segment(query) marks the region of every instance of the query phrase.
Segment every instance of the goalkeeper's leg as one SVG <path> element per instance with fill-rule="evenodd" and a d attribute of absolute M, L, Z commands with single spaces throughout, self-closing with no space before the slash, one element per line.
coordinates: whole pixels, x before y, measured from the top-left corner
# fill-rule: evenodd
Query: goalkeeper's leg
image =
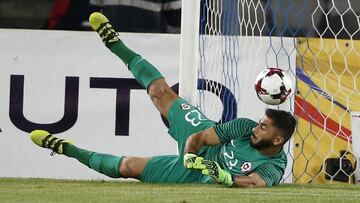
<path fill-rule="evenodd" d="M 116 178 L 131 178 L 140 179 L 146 165 L 151 158 L 145 157 L 136 157 L 114 156 L 114 155 L 95 152 L 80 148 L 76 146 L 67 140 L 58 138 L 52 135 L 48 132 L 43 130 L 35 130 L 31 132 L 31 140 L 37 145 L 44 148 L 50 148 L 53 152 L 77 159 L 78 161 L 92 169 L 109 177 Z"/>
<path fill-rule="evenodd" d="M 98 172 L 113 178 L 134 178 L 146 182 L 164 182 L 171 183 L 199 182 L 203 176 L 199 173 L 185 169 L 182 164 L 182 159 L 175 155 L 148 157 L 132 157 L 118 156 L 90 151 L 78 147 L 65 139 L 58 138 L 43 130 L 35 130 L 31 132 L 31 140 L 37 145 L 41 147 L 51 149 L 53 152 L 77 159 L 81 163 Z"/>
<path fill-rule="evenodd" d="M 89 19 L 91 27 L 99 34 L 103 41 L 106 46 L 126 64 L 134 76 L 136 80 L 146 88 L 151 99 L 154 104 L 163 116 L 167 117 L 169 109 L 171 105 L 178 97 L 174 91 L 170 88 L 159 71 L 151 64 L 147 60 L 143 59 L 140 55 L 134 52 L 125 45 L 118 37 L 117 33 L 112 27 L 107 18 L 101 13 L 96 12 L 91 15 Z"/>

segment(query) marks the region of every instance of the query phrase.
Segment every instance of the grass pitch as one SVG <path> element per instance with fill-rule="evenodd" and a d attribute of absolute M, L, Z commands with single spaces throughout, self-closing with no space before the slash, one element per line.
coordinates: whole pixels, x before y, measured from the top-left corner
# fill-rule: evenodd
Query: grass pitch
<path fill-rule="evenodd" d="M 200 202 L 213 203 L 232 202 L 315 202 L 360 202 L 360 185 L 335 184 L 319 185 L 310 184 L 302 185 L 293 185 L 285 184 L 270 188 L 255 188 L 251 189 L 243 188 L 225 188 L 219 185 L 185 184 L 150 184 L 135 182 L 111 181 L 80 181 L 62 180 L 40 179 L 28 179 L 0 178 L 0 202 L 103 202 L 164 202 L 185 203 Z"/>

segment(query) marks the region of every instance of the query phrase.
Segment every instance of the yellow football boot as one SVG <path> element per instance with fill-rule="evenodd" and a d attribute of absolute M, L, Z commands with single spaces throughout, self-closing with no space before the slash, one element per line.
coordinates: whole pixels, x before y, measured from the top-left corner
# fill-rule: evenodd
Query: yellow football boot
<path fill-rule="evenodd" d="M 90 15 L 89 20 L 91 26 L 93 30 L 94 30 L 99 34 L 102 39 L 102 40 L 107 47 L 111 47 L 115 42 L 119 41 L 118 35 L 109 22 L 109 21 L 106 16 L 105 17 L 102 13 L 96 12 L 95 12 Z"/>
<path fill-rule="evenodd" d="M 59 154 L 63 154 L 64 152 L 64 148 L 63 144 L 66 143 L 71 143 L 70 141 L 63 139 L 58 138 L 52 135 L 48 132 L 44 130 L 35 130 L 31 132 L 31 140 L 37 145 L 44 148 L 48 148 L 52 150 L 54 152 Z M 50 154 L 53 155 L 53 154 L 54 153 Z"/>

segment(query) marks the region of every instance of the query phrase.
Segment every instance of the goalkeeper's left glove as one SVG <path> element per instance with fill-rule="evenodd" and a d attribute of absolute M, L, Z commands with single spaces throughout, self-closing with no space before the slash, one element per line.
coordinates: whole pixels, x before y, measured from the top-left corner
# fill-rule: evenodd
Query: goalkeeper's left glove
<path fill-rule="evenodd" d="M 228 187 L 231 187 L 233 184 L 232 175 L 227 171 L 221 168 L 217 162 L 209 160 L 205 160 L 201 161 L 206 165 L 206 168 L 202 170 L 202 174 L 207 175 L 208 175 L 213 178 L 216 182 L 224 185 Z"/>
<path fill-rule="evenodd" d="M 197 156 L 196 154 L 190 153 L 186 153 L 183 158 L 184 162 L 183 163 L 185 168 L 189 169 L 196 170 L 200 171 L 206 168 L 206 167 L 203 163 L 204 158 L 202 157 Z"/>
<path fill-rule="evenodd" d="M 207 175 L 214 179 L 215 181 L 228 187 L 231 187 L 233 184 L 232 176 L 231 175 L 228 171 L 221 169 L 221 168 L 216 161 L 207 160 L 202 157 L 197 156 L 196 154 L 190 153 L 186 153 L 183 158 L 184 158 L 184 165 L 187 169 L 198 170 L 196 171 L 201 171 L 202 174 Z"/>

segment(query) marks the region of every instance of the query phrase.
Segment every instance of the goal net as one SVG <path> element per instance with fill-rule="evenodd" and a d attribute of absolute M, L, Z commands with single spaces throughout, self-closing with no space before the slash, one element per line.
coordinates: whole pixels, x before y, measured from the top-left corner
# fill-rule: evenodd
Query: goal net
<path fill-rule="evenodd" d="M 333 0 L 223 0 L 201 0 L 198 15 L 200 16 L 198 27 L 196 38 L 182 38 L 182 43 L 190 40 L 196 44 L 193 65 L 186 64 L 183 57 L 181 69 L 196 69 L 197 81 L 188 81 L 184 79 L 180 81 L 180 89 L 197 93 L 197 99 L 190 101 L 195 104 L 209 117 L 220 122 L 225 122 L 238 117 L 247 117 L 257 120 L 263 115 L 265 108 L 275 108 L 291 111 L 298 119 L 298 127 L 293 137 L 285 148 L 289 160 L 283 182 L 306 183 L 312 182 L 319 183 L 338 181 L 352 183 L 355 177 L 356 155 L 355 147 L 360 148 L 358 135 L 352 134 L 353 129 L 360 128 L 359 114 L 360 108 L 360 67 L 357 63 L 360 59 L 359 26 L 360 2 L 348 0 L 337 1 Z M 254 89 L 254 82 L 257 74 L 266 67 L 280 67 L 292 76 L 294 94 L 283 104 L 276 106 L 267 106 L 257 99 Z M 198 91 L 186 86 L 197 83 Z M 181 30 L 185 30 L 190 26 L 187 22 Z M 183 6 L 183 11 L 188 8 Z"/>

